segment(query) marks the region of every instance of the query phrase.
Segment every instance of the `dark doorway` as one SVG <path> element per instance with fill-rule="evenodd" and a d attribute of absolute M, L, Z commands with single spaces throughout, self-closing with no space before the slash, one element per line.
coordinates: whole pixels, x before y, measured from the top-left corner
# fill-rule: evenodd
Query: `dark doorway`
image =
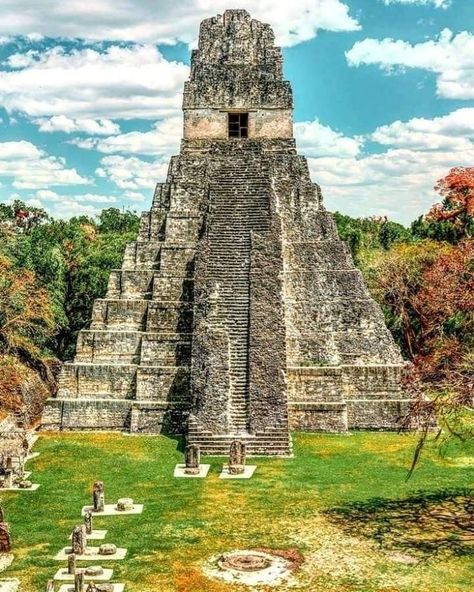
<path fill-rule="evenodd" d="M 228 113 L 228 123 L 229 137 L 238 138 L 248 138 L 248 113 Z"/>

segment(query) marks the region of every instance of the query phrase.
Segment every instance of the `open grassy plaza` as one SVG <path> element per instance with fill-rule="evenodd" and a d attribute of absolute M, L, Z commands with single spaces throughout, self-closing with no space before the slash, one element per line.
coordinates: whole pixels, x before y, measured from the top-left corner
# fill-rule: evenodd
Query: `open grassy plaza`
<path fill-rule="evenodd" d="M 265 549 L 289 551 L 300 560 L 290 579 L 276 590 L 379 592 L 437 592 L 472 590 L 474 537 L 472 518 L 473 500 L 468 489 L 473 482 L 472 445 L 452 442 L 441 451 L 429 444 L 412 479 L 405 481 L 416 441 L 413 435 L 359 432 L 348 435 L 321 435 L 293 434 L 294 457 L 286 459 L 258 458 L 247 461 L 258 466 L 251 480 L 230 481 L 217 478 L 224 459 L 212 457 L 210 475 L 204 479 L 173 479 L 174 464 L 182 461 L 181 442 L 167 437 L 128 436 L 116 433 L 43 434 L 33 449 L 41 454 L 27 463 L 34 482 L 41 485 L 36 492 L 2 492 L 2 501 L 12 533 L 15 560 L 3 576 L 20 578 L 24 592 L 41 590 L 62 564 L 52 559 L 65 545 L 73 527 L 82 522 L 81 507 L 90 503 L 93 480 L 105 481 L 106 503 L 113 503 L 120 497 L 130 497 L 145 506 L 142 515 L 94 518 L 94 528 L 109 530 L 105 541 L 129 549 L 124 561 L 107 562 L 114 570 L 113 581 L 123 582 L 130 592 L 218 592 L 249 589 L 209 578 L 202 572 L 207 559 L 217 554 L 236 549 Z"/>

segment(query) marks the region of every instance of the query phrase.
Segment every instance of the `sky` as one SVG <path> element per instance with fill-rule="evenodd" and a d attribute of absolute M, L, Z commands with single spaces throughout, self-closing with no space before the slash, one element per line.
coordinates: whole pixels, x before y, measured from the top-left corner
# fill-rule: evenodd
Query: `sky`
<path fill-rule="evenodd" d="M 138 212 L 149 208 L 154 185 L 165 178 L 170 156 L 178 152 L 181 135 L 181 95 L 184 81 L 188 78 L 190 49 L 195 46 L 200 21 L 230 8 L 247 8 L 253 17 L 272 24 L 278 44 L 283 47 L 285 77 L 292 82 L 295 104 L 295 135 L 300 154 L 307 155 L 313 181 L 321 185 L 327 209 L 355 216 L 383 216 L 407 224 L 427 211 L 438 198 L 432 186 L 454 166 L 474 166 L 474 0 L 257 0 L 241 0 L 236 4 L 220 0 L 0 0 L 0 203 L 20 198 L 32 206 L 43 207 L 53 216 L 66 218 L 82 214 L 94 216 L 107 207 L 129 208 Z"/>

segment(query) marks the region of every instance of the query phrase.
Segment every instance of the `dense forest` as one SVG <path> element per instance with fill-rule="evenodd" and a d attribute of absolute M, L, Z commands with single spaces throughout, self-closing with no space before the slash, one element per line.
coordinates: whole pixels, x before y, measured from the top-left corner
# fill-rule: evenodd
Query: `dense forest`
<path fill-rule="evenodd" d="M 411 414 L 428 425 L 435 414 L 449 430 L 463 436 L 473 428 L 467 413 L 472 406 L 474 377 L 474 168 L 456 168 L 435 185 L 443 201 L 407 227 L 383 218 L 352 218 L 336 212 L 335 217 L 340 235 L 350 246 L 356 263 L 363 273 L 372 295 L 382 306 L 387 324 L 414 369 L 407 373 L 407 386 L 419 394 Z M 39 415 L 44 398 L 55 391 L 58 369 L 62 360 L 72 359 L 77 332 L 88 325 L 94 299 L 104 296 L 110 269 L 120 267 L 125 244 L 136 237 L 140 218 L 133 212 L 106 208 L 96 220 L 85 216 L 58 221 L 44 211 L 16 201 L 9 205 L 0 203 L 0 400 L 4 413 L 26 408 L 32 417 Z"/>

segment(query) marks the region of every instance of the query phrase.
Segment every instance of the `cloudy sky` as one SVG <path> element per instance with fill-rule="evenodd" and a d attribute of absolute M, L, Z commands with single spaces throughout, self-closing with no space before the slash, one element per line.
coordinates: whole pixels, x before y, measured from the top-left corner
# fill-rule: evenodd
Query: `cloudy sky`
<path fill-rule="evenodd" d="M 292 82 L 295 99 L 295 132 L 300 152 L 308 156 L 313 179 L 322 186 L 328 208 L 357 216 L 384 215 L 407 224 L 437 200 L 432 185 L 454 165 L 474 165 L 474 0 L 258 0 L 241 0 L 235 4 L 222 0 L 0 0 L 0 202 L 20 198 L 61 218 L 82 213 L 93 215 L 106 206 L 126 207 L 139 211 L 149 207 L 154 184 L 165 177 L 169 156 L 178 151 L 181 128 L 181 90 L 188 75 L 189 49 L 195 43 L 199 22 L 228 8 L 247 8 L 255 18 L 271 23 L 284 50 L 286 78 Z"/>

